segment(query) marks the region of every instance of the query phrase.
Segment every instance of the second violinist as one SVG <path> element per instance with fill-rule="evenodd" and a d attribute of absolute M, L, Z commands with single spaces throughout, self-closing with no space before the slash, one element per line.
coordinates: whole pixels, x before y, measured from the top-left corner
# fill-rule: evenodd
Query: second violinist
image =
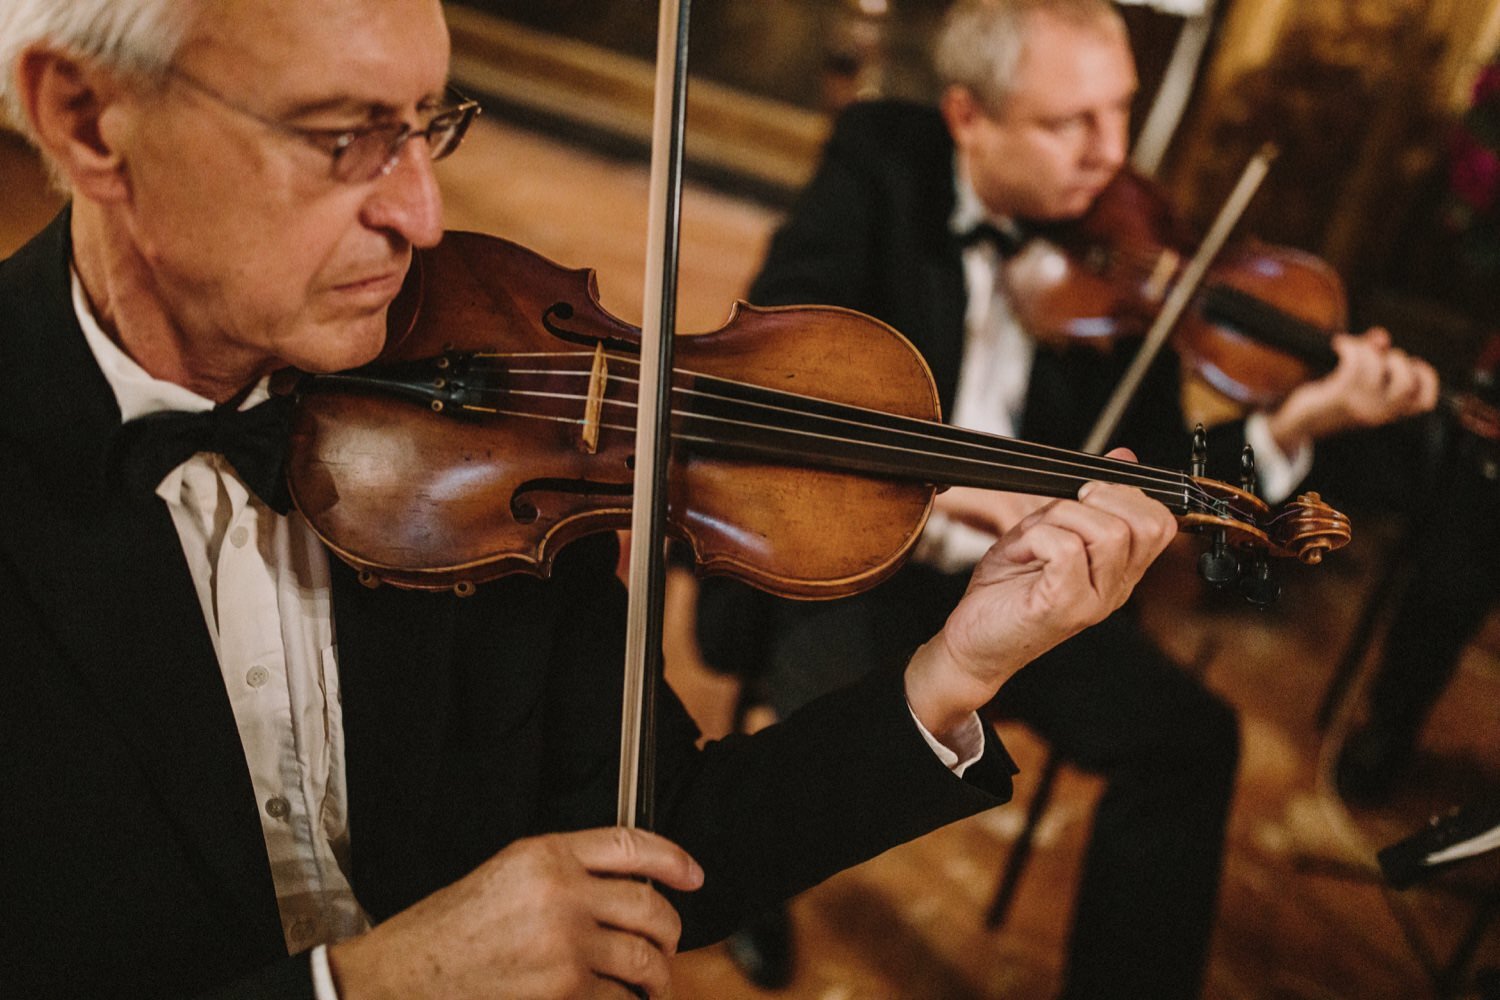
<path fill-rule="evenodd" d="M 1114 352 L 1042 350 L 1017 321 L 998 279 L 1005 258 L 1016 250 L 1013 219 L 1065 220 L 1082 216 L 1123 166 L 1137 77 L 1123 21 L 1105 0 L 959 0 L 948 16 L 937 43 L 936 68 L 945 86 L 939 109 L 886 101 L 852 106 L 837 122 L 818 171 L 775 240 L 748 298 L 758 306 L 813 301 L 846 306 L 885 320 L 911 338 L 932 368 L 947 421 L 1073 449 L 1082 443 L 1132 355 L 1129 343 Z M 1117 616 L 1061 646 L 1003 692 L 993 708 L 1034 727 L 1064 758 L 1107 778 L 1077 896 L 1064 996 L 1173 999 L 1197 996 L 1212 930 L 1224 830 L 1239 743 L 1232 709 L 1185 676 L 1126 619 Z M 706 658 L 720 668 L 756 672 L 778 711 L 785 712 L 883 659 L 900 658 L 958 605 L 970 569 L 994 539 L 1038 508 L 1032 498 L 955 488 L 942 494 L 913 561 L 884 586 L 850 600 L 806 605 L 766 598 L 725 580 L 704 580 L 699 629 Z M 1311 467 L 1314 440 L 1351 428 L 1383 424 L 1433 407 L 1437 381 L 1431 368 L 1393 348 L 1383 330 L 1333 340 L 1340 362 L 1331 374 L 1295 389 L 1277 408 L 1212 432 L 1210 469 L 1234 470 L 1243 441 L 1254 445 L 1264 495 L 1273 501 L 1288 495 Z M 1180 463 L 1189 452 L 1175 357 L 1164 356 L 1152 371 L 1115 440 L 1155 464 Z"/>

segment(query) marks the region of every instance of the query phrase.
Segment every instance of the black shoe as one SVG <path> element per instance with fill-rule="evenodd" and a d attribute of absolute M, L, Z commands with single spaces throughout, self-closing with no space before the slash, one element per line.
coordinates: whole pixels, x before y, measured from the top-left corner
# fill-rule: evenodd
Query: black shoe
<path fill-rule="evenodd" d="M 751 983 L 764 989 L 781 989 L 791 982 L 793 970 L 793 947 L 792 932 L 788 913 L 784 907 L 774 907 L 753 918 L 727 939 L 726 945 L 732 960 Z"/>
<path fill-rule="evenodd" d="M 1351 804 L 1365 806 L 1380 804 L 1388 798 L 1396 777 L 1413 755 L 1413 738 L 1385 727 L 1371 726 L 1353 732 L 1347 739 L 1339 754 L 1335 774 L 1336 785 L 1341 798 Z"/>

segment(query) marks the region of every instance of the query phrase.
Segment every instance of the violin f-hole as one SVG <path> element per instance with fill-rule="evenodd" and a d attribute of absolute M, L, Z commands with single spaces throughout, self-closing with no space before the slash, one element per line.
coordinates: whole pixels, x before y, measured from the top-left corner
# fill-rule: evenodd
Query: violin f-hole
<path fill-rule="evenodd" d="M 635 342 L 621 338 L 606 336 L 593 336 L 571 330 L 558 324 L 557 320 L 571 321 L 576 315 L 575 307 L 567 301 L 556 301 L 544 311 L 541 318 L 541 326 L 558 339 L 583 346 L 596 346 L 607 350 L 624 352 L 633 355 L 639 355 L 639 345 Z"/>
<path fill-rule="evenodd" d="M 619 498 L 628 506 L 632 497 L 631 483 L 610 483 L 579 479 L 557 478 L 538 478 L 522 484 L 512 496 L 510 504 L 512 516 L 521 524 L 534 523 L 541 515 L 541 505 L 533 501 L 537 494 L 550 493 L 570 494 L 580 496 Z"/>

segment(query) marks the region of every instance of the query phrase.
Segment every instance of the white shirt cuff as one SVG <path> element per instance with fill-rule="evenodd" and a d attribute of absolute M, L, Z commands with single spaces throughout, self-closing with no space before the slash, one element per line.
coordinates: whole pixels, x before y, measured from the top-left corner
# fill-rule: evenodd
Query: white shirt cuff
<path fill-rule="evenodd" d="M 932 512 L 913 551 L 913 559 L 947 573 L 971 571 L 996 540 L 996 536 L 949 518 L 941 512 Z"/>
<path fill-rule="evenodd" d="M 1304 445 L 1292 456 L 1285 455 L 1277 445 L 1269 430 L 1267 416 L 1258 412 L 1246 417 L 1244 429 L 1246 443 L 1254 450 L 1256 472 L 1260 487 L 1261 499 L 1273 504 L 1286 500 L 1310 471 L 1313 463 L 1313 446 L 1309 443 Z"/>
<path fill-rule="evenodd" d="M 319 945 L 310 952 L 310 962 L 311 974 L 316 1000 L 340 1000 L 332 975 L 327 953 L 327 945 Z"/>
<path fill-rule="evenodd" d="M 922 736 L 939 760 L 958 777 L 962 777 L 967 769 L 981 758 L 984 748 L 983 724 L 977 713 L 971 713 L 967 724 L 953 735 L 959 748 L 957 752 L 937 739 L 922 723 L 908 705 L 913 720 Z"/>

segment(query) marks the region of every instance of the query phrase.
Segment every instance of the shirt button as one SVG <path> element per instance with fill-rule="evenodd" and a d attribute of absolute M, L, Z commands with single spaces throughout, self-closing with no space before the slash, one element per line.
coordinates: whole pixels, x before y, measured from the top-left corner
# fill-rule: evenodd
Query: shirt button
<path fill-rule="evenodd" d="M 275 796 L 267 800 L 265 804 L 265 808 L 268 815 L 275 819 L 283 819 L 289 814 L 290 810 L 289 802 L 284 798 L 279 796 Z"/>
<path fill-rule="evenodd" d="M 243 547 L 249 539 L 249 531 L 245 526 L 240 526 L 233 529 L 230 533 L 229 538 L 232 545 L 237 548 Z"/>
<path fill-rule="evenodd" d="M 253 688 L 258 688 L 264 685 L 269 678 L 269 671 L 262 666 L 257 665 L 248 670 L 245 679 L 247 684 Z"/>

